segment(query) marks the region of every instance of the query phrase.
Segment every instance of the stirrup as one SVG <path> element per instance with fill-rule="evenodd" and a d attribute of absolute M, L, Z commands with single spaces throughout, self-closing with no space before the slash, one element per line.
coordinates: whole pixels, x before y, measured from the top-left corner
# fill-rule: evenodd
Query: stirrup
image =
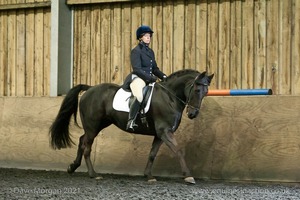
<path fill-rule="evenodd" d="M 127 130 L 135 131 L 133 130 L 138 127 L 138 126 L 133 119 L 131 121 L 130 119 L 127 123 L 126 131 Z"/>

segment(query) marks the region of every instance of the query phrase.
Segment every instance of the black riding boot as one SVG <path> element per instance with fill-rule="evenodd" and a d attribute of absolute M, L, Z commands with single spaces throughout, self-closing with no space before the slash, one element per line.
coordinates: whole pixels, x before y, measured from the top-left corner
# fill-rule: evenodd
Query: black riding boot
<path fill-rule="evenodd" d="M 131 105 L 130 106 L 129 118 L 128 119 L 126 130 L 134 131 L 134 127 L 135 129 L 138 125 L 135 122 L 137 115 L 140 109 L 140 102 L 136 99 L 138 98 L 134 98 L 134 99 Z"/>

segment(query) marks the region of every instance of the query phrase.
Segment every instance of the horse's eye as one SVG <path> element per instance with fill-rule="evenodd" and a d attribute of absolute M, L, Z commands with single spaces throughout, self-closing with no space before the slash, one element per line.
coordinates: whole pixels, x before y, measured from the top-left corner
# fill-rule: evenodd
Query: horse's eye
<path fill-rule="evenodd" d="M 203 92 L 202 93 L 206 94 L 208 92 L 208 88 L 207 87 L 203 87 L 201 88 L 197 88 L 195 91 L 195 92 L 199 93 Z"/>

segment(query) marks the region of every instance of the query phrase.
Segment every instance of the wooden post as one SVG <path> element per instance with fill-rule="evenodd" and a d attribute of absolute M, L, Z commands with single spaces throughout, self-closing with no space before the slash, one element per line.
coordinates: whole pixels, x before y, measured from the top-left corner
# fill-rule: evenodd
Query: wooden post
<path fill-rule="evenodd" d="M 51 9 L 51 57 L 50 92 L 50 96 L 55 96 L 59 95 L 64 94 L 71 88 L 72 84 L 72 38 L 73 38 L 72 31 L 73 26 L 72 21 L 72 12 L 70 8 L 66 5 L 65 1 L 57 0 L 52 0 Z"/>

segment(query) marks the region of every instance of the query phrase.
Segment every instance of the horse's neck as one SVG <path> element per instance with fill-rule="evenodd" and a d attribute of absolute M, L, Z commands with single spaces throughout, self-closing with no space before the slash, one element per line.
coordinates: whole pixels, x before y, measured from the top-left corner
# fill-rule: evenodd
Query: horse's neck
<path fill-rule="evenodd" d="M 168 87 L 169 88 L 173 91 L 174 91 L 174 93 L 177 97 L 178 98 L 179 98 L 184 101 L 186 101 L 185 93 L 185 89 L 187 85 L 190 81 L 190 78 L 184 77 L 182 77 L 177 79 L 173 81 L 171 81 L 169 82 Z"/>

